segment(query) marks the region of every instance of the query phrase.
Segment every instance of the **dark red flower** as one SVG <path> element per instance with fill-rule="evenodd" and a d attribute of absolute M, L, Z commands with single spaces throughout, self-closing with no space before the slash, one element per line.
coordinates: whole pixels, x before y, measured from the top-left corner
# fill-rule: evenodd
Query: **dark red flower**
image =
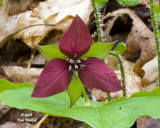
<path fill-rule="evenodd" d="M 69 85 L 72 78 L 73 72 L 77 74 L 84 85 L 89 88 L 97 88 L 103 91 L 108 93 L 110 92 L 114 92 L 118 91 L 122 89 L 122 87 L 119 82 L 116 75 L 113 70 L 106 65 L 101 59 L 94 57 L 86 58 L 82 58 L 81 59 L 82 55 L 86 54 L 93 42 L 89 31 L 87 27 L 80 17 L 76 16 L 78 17 L 75 17 L 71 25 L 64 35 L 63 36 L 60 41 L 60 46 L 59 44 L 60 51 L 68 57 L 66 60 L 62 59 L 54 59 L 48 62 L 48 63 L 40 75 L 40 76 L 35 87 L 31 97 L 48 97 L 66 90 Z"/>

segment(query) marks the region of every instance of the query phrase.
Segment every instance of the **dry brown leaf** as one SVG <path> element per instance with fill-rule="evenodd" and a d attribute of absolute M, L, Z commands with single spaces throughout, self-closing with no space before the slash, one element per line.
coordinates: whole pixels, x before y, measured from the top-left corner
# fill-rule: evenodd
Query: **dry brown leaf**
<path fill-rule="evenodd" d="M 137 119 L 136 123 L 137 121 L 137 128 L 160 128 L 160 119 L 154 119 L 150 117 L 146 116 L 145 117 L 141 117 L 138 119 Z"/>
<path fill-rule="evenodd" d="M 83 128 L 83 125 L 82 127 L 83 123 L 81 122 L 70 118 L 58 117 L 57 117 L 45 115 L 33 128 L 47 128 L 45 127 L 50 128 Z"/>
<path fill-rule="evenodd" d="M 105 58 L 105 62 L 107 65 L 108 66 L 114 70 L 120 69 L 119 68 L 119 66 L 117 65 L 119 65 L 117 57 L 114 56 L 109 54 L 109 56 L 108 54 Z"/>
<path fill-rule="evenodd" d="M 52 17 L 52 24 L 56 24 L 60 22 L 60 21 L 64 19 L 68 16 L 71 16 L 76 17 L 74 16 L 79 15 L 84 21 L 86 24 L 89 20 L 89 17 L 93 11 L 92 4 L 91 0 L 76 0 L 78 1 L 72 0 L 66 0 L 68 1 L 60 0 L 57 1 L 53 0 L 48 0 L 45 2 L 41 2 L 39 6 L 33 10 L 33 11 L 32 15 L 35 16 L 41 17 L 46 23 L 51 22 L 47 19 L 51 19 L 49 18 Z"/>
<path fill-rule="evenodd" d="M 126 89 L 126 93 L 127 97 L 129 97 L 134 93 L 140 91 L 141 82 L 141 78 L 133 71 L 134 63 L 132 63 L 126 60 L 123 60 L 124 71 L 125 73 Z M 115 93 L 114 93 L 111 95 L 113 98 L 117 98 L 123 96 L 122 91 L 120 91 Z M 121 74 L 120 69 L 119 70 L 115 70 L 115 72 L 117 75 L 119 80 L 123 79 L 121 78 Z"/>
<path fill-rule="evenodd" d="M 67 30 L 72 21 L 74 17 L 70 15 L 68 16 L 67 16 L 59 22 L 56 24 L 56 28 L 63 31 L 64 32 Z M 50 16 L 48 19 L 48 21 L 47 21 L 49 24 L 52 23 L 52 18 L 54 17 Z"/>
<path fill-rule="evenodd" d="M 143 85 L 147 85 L 155 81 L 156 80 L 158 80 L 158 57 L 157 56 L 155 57 L 150 61 L 144 65 L 142 69 L 145 71 L 145 74 L 142 80 L 142 83 Z"/>
<path fill-rule="evenodd" d="M 31 27 L 26 29 L 22 31 L 17 34 L 16 38 L 20 38 L 21 39 L 29 46 L 33 48 L 34 46 L 35 48 L 34 44 L 39 44 L 39 43 L 43 38 L 47 36 L 50 31 L 54 29 L 54 27 L 48 26 L 33 26 L 35 27 Z M 18 25 L 17 26 L 19 30 L 24 28 L 28 26 L 39 24 L 45 24 L 43 20 L 44 19 L 41 19 L 37 17 L 32 17 L 31 14 L 33 12 L 29 11 L 26 11 L 28 12 L 23 13 L 23 15 L 21 15 L 21 17 L 18 22 Z"/>
<path fill-rule="evenodd" d="M 0 119 L 1 119 L 3 115 L 7 113 L 11 108 L 7 106 L 0 102 Z"/>
<path fill-rule="evenodd" d="M 24 0 L 19 0 L 21 1 L 17 0 L 9 0 L 9 4 L 11 5 L 9 9 L 9 15 L 11 16 L 12 15 L 16 15 L 23 12 L 28 9 L 30 9 L 30 6 L 33 5 L 35 6 L 37 2 L 34 1 L 36 0 L 26 0 L 28 1 Z"/>
<path fill-rule="evenodd" d="M 14 23 L 11 27 L 9 24 L 9 23 L 14 22 L 14 19 L 10 19 L 8 16 L 9 9 L 8 6 L 8 0 L 4 0 L 3 3 L 2 9 L 1 7 L 0 10 L 0 20 L 1 22 L 0 23 L 0 49 L 1 47 L 4 43 L 5 42 L 1 42 L 3 40 L 7 37 L 8 34 L 14 30 L 11 30 L 15 28 L 15 27 Z"/>
<path fill-rule="evenodd" d="M 126 39 L 125 35 L 126 37 L 126 34 L 122 33 L 118 37 L 124 38 L 122 39 L 127 41 L 125 41 L 125 42 L 127 46 L 127 50 L 123 54 L 126 59 L 132 59 L 137 53 L 141 51 L 140 57 L 139 58 L 136 62 L 134 67 L 134 71 L 137 72 L 142 78 L 144 75 L 144 71 L 141 69 L 145 63 L 146 63 L 155 57 L 156 53 L 156 49 L 154 41 L 154 36 L 150 29 L 146 26 L 138 16 L 132 11 L 128 9 L 120 9 L 118 10 L 113 12 L 108 16 L 107 14 L 107 18 L 112 18 L 113 20 L 111 23 L 112 26 L 110 27 L 114 26 L 114 22 L 118 22 L 119 18 L 123 21 L 125 25 L 131 25 L 131 29 Z M 113 38 L 121 41 L 121 39 L 119 39 L 114 36 Z M 108 29 L 111 30 L 112 28 Z M 105 20 L 105 17 L 104 18 Z M 129 19 L 131 20 L 128 20 Z"/>
<path fill-rule="evenodd" d="M 27 11 L 18 15 L 8 17 L 8 13 L 5 13 L 5 17 L 7 14 L 7 18 L 12 20 L 6 20 L 6 18 L 3 19 L 4 24 L 2 24 L 3 28 L 4 31 L 8 31 L 10 33 L 5 33 L 5 37 L 4 35 L 3 37 L 4 33 L 1 35 L 0 43 L 0 47 L 2 47 L 6 41 L 10 39 L 14 34 L 14 38 L 19 38 L 23 40 L 27 45 L 33 48 L 35 46 L 32 44 L 38 44 L 47 36 L 50 31 L 54 29 L 55 31 L 55 28 L 65 32 L 66 30 L 69 26 L 74 16 L 78 15 L 86 22 L 84 23 L 88 23 L 89 19 L 90 16 L 93 10 L 91 2 L 91 0 L 77 0 L 79 1 L 71 0 L 67 0 L 69 1 L 65 2 L 62 0 L 54 1 L 56 0 L 48 0 L 44 2 L 40 2 L 39 6 L 33 9 L 33 11 Z M 28 28 L 20 32 L 16 35 L 15 34 L 15 32 L 28 26 L 38 24 L 55 24 L 56 26 L 57 27 L 45 26 L 36 26 Z"/>
<path fill-rule="evenodd" d="M 107 102 L 105 101 L 109 100 L 107 98 L 107 94 L 98 89 L 92 89 L 91 92 L 91 97 L 93 101 Z"/>
<path fill-rule="evenodd" d="M 158 80 L 157 80 L 153 82 L 148 84 L 147 86 L 143 86 L 142 85 L 141 90 L 153 91 L 152 90 L 159 87 Z"/>
<path fill-rule="evenodd" d="M 40 1 L 40 5 L 38 7 L 34 8 L 32 12 L 27 12 L 26 16 L 20 18 L 18 25 L 19 28 L 23 28 L 30 25 L 37 24 L 53 24 L 57 26 L 55 28 L 63 31 L 64 32 L 66 31 L 70 24 L 74 16 L 78 15 L 87 23 L 91 14 L 92 10 L 93 11 L 90 0 L 78 0 L 80 1 L 68 0 L 64 5 L 64 1 L 62 0 L 54 1 L 56 0 L 47 0 L 49 1 L 41 2 Z M 34 44 L 39 44 L 40 41 L 46 36 L 47 36 L 50 31 L 54 29 L 53 27 L 39 26 L 40 27 L 36 27 L 30 28 L 18 34 L 18 38 L 19 36 L 25 43 L 31 47 L 34 47 L 33 43 Z"/>
<path fill-rule="evenodd" d="M 46 60 L 44 58 L 41 54 L 38 54 L 38 55 L 34 57 L 31 64 L 34 65 L 45 65 Z M 30 60 L 25 61 L 27 62 L 23 62 L 26 63 L 28 65 L 30 62 Z"/>
<path fill-rule="evenodd" d="M 4 29 L 5 31 L 5 26 L 2 24 L 5 24 L 8 19 L 8 14 L 9 10 L 8 5 L 8 0 L 4 0 L 3 3 L 2 9 L 1 7 L 0 10 L 0 19 L 1 23 L 0 28 L 0 34 L 4 34 L 5 33 Z"/>
<path fill-rule="evenodd" d="M 6 122 L 6 123 L 0 126 L 0 128 L 33 128 L 33 125 L 28 123 L 17 123 L 13 122 L 15 123 L 11 122 Z"/>
<path fill-rule="evenodd" d="M 37 112 L 29 110 L 24 109 L 22 110 L 14 108 L 12 108 L 4 114 L 1 118 L 0 120 L 0 124 L 3 124 L 0 127 L 9 128 L 7 127 L 15 128 L 13 127 L 17 128 L 19 127 L 22 128 L 27 128 L 31 127 L 31 128 L 42 118 L 44 114 Z"/>
<path fill-rule="evenodd" d="M 34 84 L 36 84 L 36 82 L 42 70 L 42 68 L 31 68 L 29 69 L 16 66 L 2 66 L 3 69 L 6 75 L 10 78 L 13 83 L 21 83 L 28 82 Z"/>
<path fill-rule="evenodd" d="M 23 109 L 22 110 L 20 109 L 12 108 L 4 114 L 0 120 L 0 124 L 3 123 L 8 122 L 12 121 L 10 122 L 26 123 L 37 124 L 38 121 L 39 123 L 39 120 L 45 115 L 39 112 L 36 112 L 31 110 Z"/>

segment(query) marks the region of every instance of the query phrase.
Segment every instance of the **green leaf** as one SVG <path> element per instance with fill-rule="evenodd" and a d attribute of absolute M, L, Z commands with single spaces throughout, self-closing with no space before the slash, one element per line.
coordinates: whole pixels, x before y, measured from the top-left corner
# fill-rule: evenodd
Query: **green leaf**
<path fill-rule="evenodd" d="M 127 98 L 125 97 L 120 97 L 120 98 L 113 100 L 112 100 L 109 102 L 108 102 L 102 106 L 107 106 L 117 102 L 127 100 Z"/>
<path fill-rule="evenodd" d="M 132 6 L 139 4 L 142 0 L 117 0 L 121 5 Z"/>
<path fill-rule="evenodd" d="M 158 36 L 160 39 L 160 30 L 158 30 Z"/>
<path fill-rule="evenodd" d="M 116 43 L 93 43 L 90 48 L 88 52 L 84 55 L 81 57 L 83 58 L 96 57 L 100 59 L 104 59 L 104 58 L 110 51 L 114 45 Z"/>
<path fill-rule="evenodd" d="M 150 92 L 151 91 L 142 91 L 132 94 L 131 98 L 134 97 L 138 97 L 149 96 L 153 96 L 160 97 L 160 88 L 158 88 L 154 89 L 154 90 Z"/>
<path fill-rule="evenodd" d="M 104 7 L 105 5 L 108 1 L 109 0 L 94 0 L 97 8 L 99 9 Z"/>
<path fill-rule="evenodd" d="M 160 9 L 159 6 L 154 3 L 153 2 L 153 7 L 154 11 L 156 14 L 160 13 Z"/>
<path fill-rule="evenodd" d="M 160 13 L 155 15 L 155 20 L 158 22 L 160 22 Z"/>
<path fill-rule="evenodd" d="M 54 116 L 66 117 L 84 121 L 86 122 L 90 122 L 90 124 L 96 124 L 94 125 L 99 127 L 97 128 L 103 128 L 101 124 L 97 124 L 97 122 L 91 122 L 93 121 L 100 120 L 100 118 L 96 108 L 95 109 L 96 104 L 101 107 L 103 103 L 97 103 L 90 101 L 90 104 L 93 106 L 87 107 L 89 106 L 84 106 L 84 99 L 83 99 L 80 97 L 78 101 L 74 104 L 72 108 L 68 107 L 70 106 L 70 101 L 68 95 L 66 91 L 55 95 L 50 97 L 44 98 L 37 98 L 31 97 L 32 91 L 33 93 L 33 88 L 20 88 L 22 89 L 18 89 L 15 91 L 11 90 L 5 91 L 7 93 L 1 93 L 0 95 L 0 99 L 2 99 L 2 102 L 12 107 L 15 106 L 20 109 L 28 109 L 41 112 L 47 114 Z M 11 93 L 12 95 L 12 96 L 10 95 Z M 89 117 L 90 119 L 87 118 Z"/>
<path fill-rule="evenodd" d="M 62 53 L 61 52 L 59 49 L 59 46 L 55 45 L 47 45 L 45 46 L 37 46 L 37 47 L 43 56 L 47 61 L 49 61 L 56 58 L 64 59 L 68 58 Z"/>
<path fill-rule="evenodd" d="M 0 5 L 4 4 L 3 3 L 3 0 L 0 0 Z"/>
<path fill-rule="evenodd" d="M 47 114 L 54 116 L 58 116 L 71 118 L 85 122 L 94 128 L 123 128 L 130 127 L 138 117 L 146 115 L 148 116 L 152 116 L 154 118 L 160 118 L 160 88 L 154 89 L 154 90 L 150 92 L 146 91 L 138 92 L 134 94 L 129 98 L 128 99 L 123 97 L 112 101 L 104 105 L 104 103 L 95 102 L 91 101 L 91 106 L 83 106 L 85 101 L 81 98 L 74 104 L 72 108 L 69 108 L 69 98 L 67 92 L 63 92 L 47 98 L 37 98 L 31 97 L 32 92 L 34 88 L 19 88 L 21 89 L 10 90 L 0 93 L 0 99 L 7 105 L 21 109 L 28 109 L 41 112 Z"/>
<path fill-rule="evenodd" d="M 11 90 L 19 88 L 32 87 L 33 87 L 35 86 L 29 83 L 28 83 L 14 84 L 4 79 L 0 79 L 0 93 L 7 90 Z"/>
<path fill-rule="evenodd" d="M 79 99 L 82 93 L 83 89 L 83 85 L 81 81 L 78 76 L 77 77 L 75 73 L 73 73 L 73 77 L 67 89 L 68 94 L 70 98 L 70 107 Z"/>
<path fill-rule="evenodd" d="M 121 54 L 122 53 L 126 50 L 127 46 L 122 42 L 118 44 L 116 48 L 112 51 L 110 51 L 110 54 L 117 55 Z"/>
<path fill-rule="evenodd" d="M 157 109 L 160 107 L 160 99 L 160 98 L 152 96 L 146 96 L 144 97 L 138 97 L 130 98 L 130 99 L 117 102 L 114 103 L 109 105 L 110 106 L 105 106 L 101 108 L 101 113 L 102 113 L 107 116 L 105 117 L 104 118 L 104 123 L 106 123 L 110 120 L 113 119 L 109 125 L 108 123 L 108 127 L 111 128 L 123 128 L 130 127 L 135 121 L 138 117 L 145 116 L 151 116 L 154 118 L 159 118 L 160 116 L 160 110 Z"/>
<path fill-rule="evenodd" d="M 130 96 L 130 98 L 122 97 L 119 98 L 106 103 L 106 104 L 103 105 L 106 106 L 116 102 L 123 101 L 131 98 L 138 97 L 151 96 L 153 96 L 160 97 L 160 88 L 157 88 L 151 91 L 140 91 L 135 93 Z"/>

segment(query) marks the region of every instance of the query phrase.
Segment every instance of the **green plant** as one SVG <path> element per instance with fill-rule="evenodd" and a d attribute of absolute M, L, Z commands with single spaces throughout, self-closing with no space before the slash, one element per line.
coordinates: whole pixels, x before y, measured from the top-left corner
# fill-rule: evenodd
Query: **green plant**
<path fill-rule="evenodd" d="M 49 94 L 44 91 L 46 88 L 40 85 L 35 86 L 29 83 L 17 84 L 10 83 L 9 81 L 0 78 L 0 100 L 7 105 L 21 109 L 28 109 L 44 113 L 49 115 L 76 119 L 84 122 L 84 128 L 87 128 L 89 124 L 92 128 L 119 128 L 130 127 L 138 117 L 145 116 L 151 116 L 154 118 L 160 118 L 160 88 L 155 89 L 151 92 L 145 91 L 138 92 L 134 94 L 129 98 L 126 98 L 125 78 L 124 69 L 120 54 L 126 50 L 126 45 L 123 43 L 119 43 L 116 48 L 112 52 L 111 50 L 114 44 L 115 43 L 103 43 L 103 35 L 101 19 L 101 15 L 99 9 L 103 7 L 108 0 L 93 0 L 93 3 L 97 26 L 97 32 L 99 36 L 99 41 L 102 43 L 94 43 L 85 47 L 80 48 L 81 44 L 76 45 L 71 41 L 76 42 L 76 40 L 74 36 L 78 37 L 73 30 L 69 32 L 74 35 L 71 39 L 68 35 L 64 38 L 66 42 L 68 37 L 70 38 L 68 43 L 62 45 L 67 45 L 72 42 L 72 46 L 60 47 L 54 45 L 42 46 L 37 46 L 37 47 L 46 60 L 51 62 L 55 59 L 60 58 L 66 65 L 67 62 L 67 68 L 63 70 L 63 71 L 69 68 L 69 71 L 72 70 L 72 81 L 67 83 L 67 80 L 62 83 L 65 88 L 61 88 L 57 87 L 57 89 L 50 91 L 49 89 Z M 81 82 L 79 78 L 80 74 L 79 75 L 80 70 L 77 71 L 78 76 L 76 72 L 78 64 L 78 69 L 84 66 L 79 64 L 85 64 L 87 66 L 86 58 L 100 58 L 95 60 L 102 62 L 104 61 L 100 61 L 108 54 L 111 54 L 117 57 L 119 61 L 121 70 L 123 90 L 123 97 L 113 100 L 107 103 L 95 102 L 88 99 L 84 88 L 82 83 L 83 83 L 88 86 L 83 80 Z M 109 86 L 102 82 L 98 87 L 104 91 L 109 90 L 108 92 L 115 91 L 121 89 L 112 80 L 115 80 L 115 76 L 111 70 L 107 69 L 113 75 L 105 77 L 101 77 L 105 82 L 107 78 L 111 77 L 111 84 L 110 88 Z M 124 5 L 133 5 L 137 4 L 142 0 L 118 0 L 118 2 Z M 51 83 L 55 80 L 53 79 L 50 81 L 48 77 L 53 77 L 51 72 L 51 76 L 47 75 L 42 76 L 43 81 L 37 83 L 49 85 L 45 83 Z M 153 1 L 151 0 L 151 5 L 153 23 L 155 23 L 154 17 L 154 13 L 153 8 L 156 8 L 155 12 L 159 13 L 159 9 L 152 4 Z M 82 41 L 83 43 L 89 39 L 87 43 L 91 43 L 90 41 L 90 37 L 86 36 L 86 38 L 81 40 L 78 39 L 78 43 Z M 34 93 L 33 93 L 36 89 L 40 86 L 40 89 Z M 51 68 L 47 69 L 47 73 L 50 73 Z M 80 96 L 83 91 L 84 97 L 80 97 Z M 158 29 L 154 25 L 154 31 Z M 80 59 L 83 63 L 78 63 Z M 63 69 L 63 66 L 58 69 L 59 70 Z M 34 98 L 36 97 L 46 97 L 44 98 Z M 92 67 L 94 71 L 97 68 Z M 93 72 L 89 74 L 91 75 L 95 74 Z M 103 90 L 103 86 L 104 87 L 108 88 Z M 49 86 L 56 85 L 54 83 Z M 113 90 L 112 86 L 116 86 Z M 60 90 L 57 94 L 56 90 Z M 155 32 L 156 37 L 157 39 L 157 33 Z M 68 87 L 66 89 L 66 82 Z M 110 96 L 109 92 L 107 96 Z M 45 81 L 43 78 L 45 76 Z M 87 83 L 91 81 L 90 79 Z M 63 61 L 66 59 L 66 62 Z M 72 60 L 74 61 L 72 64 Z M 39 79 L 41 80 L 41 76 Z M 94 84 L 93 82 L 90 83 Z"/>
<path fill-rule="evenodd" d="M 85 122 L 94 128 L 107 128 L 105 127 L 114 128 L 122 128 L 131 126 L 138 117 L 143 116 L 151 116 L 154 118 L 159 118 L 160 116 L 160 109 L 159 111 L 160 103 L 160 88 L 155 89 L 151 92 L 145 91 L 138 92 L 134 94 L 129 98 L 122 97 L 115 100 L 113 100 L 107 103 L 95 102 L 94 102 L 90 100 L 90 106 L 84 106 L 85 101 L 81 98 L 74 104 L 72 108 L 69 107 L 70 103 L 69 98 L 66 91 L 50 97 L 44 98 L 37 98 L 31 97 L 34 88 L 32 87 L 19 88 L 13 89 L 12 88 L 12 91 L 10 86 L 17 86 L 17 84 L 10 84 L 10 82 L 5 81 L 5 85 L 3 79 L 0 79 L 0 87 L 1 89 L 4 85 L 5 87 L 7 89 L 0 93 L 0 100 L 7 105 L 21 109 L 28 109 L 40 112 L 54 116 L 65 117 L 71 118 Z M 30 86 L 30 84 L 27 85 Z"/>
<path fill-rule="evenodd" d="M 159 78 L 158 76 L 159 80 L 159 88 L 160 86 L 160 51 L 159 40 L 157 26 L 156 21 L 159 21 L 160 14 L 159 16 L 160 12 L 160 9 L 154 4 L 153 0 L 150 0 L 151 12 L 152 21 L 153 29 L 155 40 L 157 50 L 158 62 L 158 68 Z"/>
<path fill-rule="evenodd" d="M 142 0 L 117 0 L 121 5 L 132 6 L 139 4 Z M 99 9 L 103 8 L 108 1 L 109 0 L 92 0 L 95 4 L 98 9 Z"/>
<path fill-rule="evenodd" d="M 0 0 L 0 5 L 4 4 L 3 3 L 3 0 Z"/>

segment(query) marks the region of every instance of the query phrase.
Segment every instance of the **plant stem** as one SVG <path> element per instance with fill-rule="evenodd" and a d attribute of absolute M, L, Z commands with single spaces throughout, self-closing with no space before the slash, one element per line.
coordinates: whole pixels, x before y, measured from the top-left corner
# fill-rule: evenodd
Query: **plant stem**
<path fill-rule="evenodd" d="M 123 91 L 123 96 L 126 97 L 126 89 L 125 76 L 123 65 L 123 63 L 120 57 L 120 55 L 116 55 L 116 56 L 118 60 L 120 65 L 121 75 L 122 79 Z"/>
<path fill-rule="evenodd" d="M 96 21 L 97 30 L 98 36 L 98 40 L 99 42 L 103 42 L 103 31 L 101 25 L 102 27 L 102 23 L 100 22 L 102 22 L 100 16 L 101 18 L 101 15 L 96 5 L 95 0 L 92 0 L 93 10 L 94 8 L 94 13 Z"/>
<path fill-rule="evenodd" d="M 83 128 L 88 128 L 88 124 L 84 122 L 83 123 Z"/>
<path fill-rule="evenodd" d="M 85 89 L 85 87 L 83 87 L 83 93 L 85 102 L 89 102 L 88 99 Z"/>
<path fill-rule="evenodd" d="M 98 40 L 99 42 L 103 42 L 103 31 L 101 25 L 102 27 L 102 22 L 100 16 L 101 18 L 101 15 L 99 11 L 99 10 L 96 5 L 95 0 L 92 0 L 93 10 L 94 8 L 94 13 L 96 21 L 97 30 L 98 36 Z M 112 100 L 111 99 L 111 97 L 110 93 L 107 93 L 108 101 Z"/>
<path fill-rule="evenodd" d="M 107 93 L 108 102 L 109 101 L 113 100 L 111 98 L 111 97 L 110 93 Z"/>
<path fill-rule="evenodd" d="M 159 84 L 159 88 L 160 86 L 160 52 L 159 41 L 157 27 L 155 18 L 155 14 L 153 6 L 153 0 L 150 0 L 151 12 L 152 22 L 154 35 L 155 37 L 155 41 L 157 50 L 158 62 L 158 66 L 159 78 L 159 82 L 158 80 Z"/>

